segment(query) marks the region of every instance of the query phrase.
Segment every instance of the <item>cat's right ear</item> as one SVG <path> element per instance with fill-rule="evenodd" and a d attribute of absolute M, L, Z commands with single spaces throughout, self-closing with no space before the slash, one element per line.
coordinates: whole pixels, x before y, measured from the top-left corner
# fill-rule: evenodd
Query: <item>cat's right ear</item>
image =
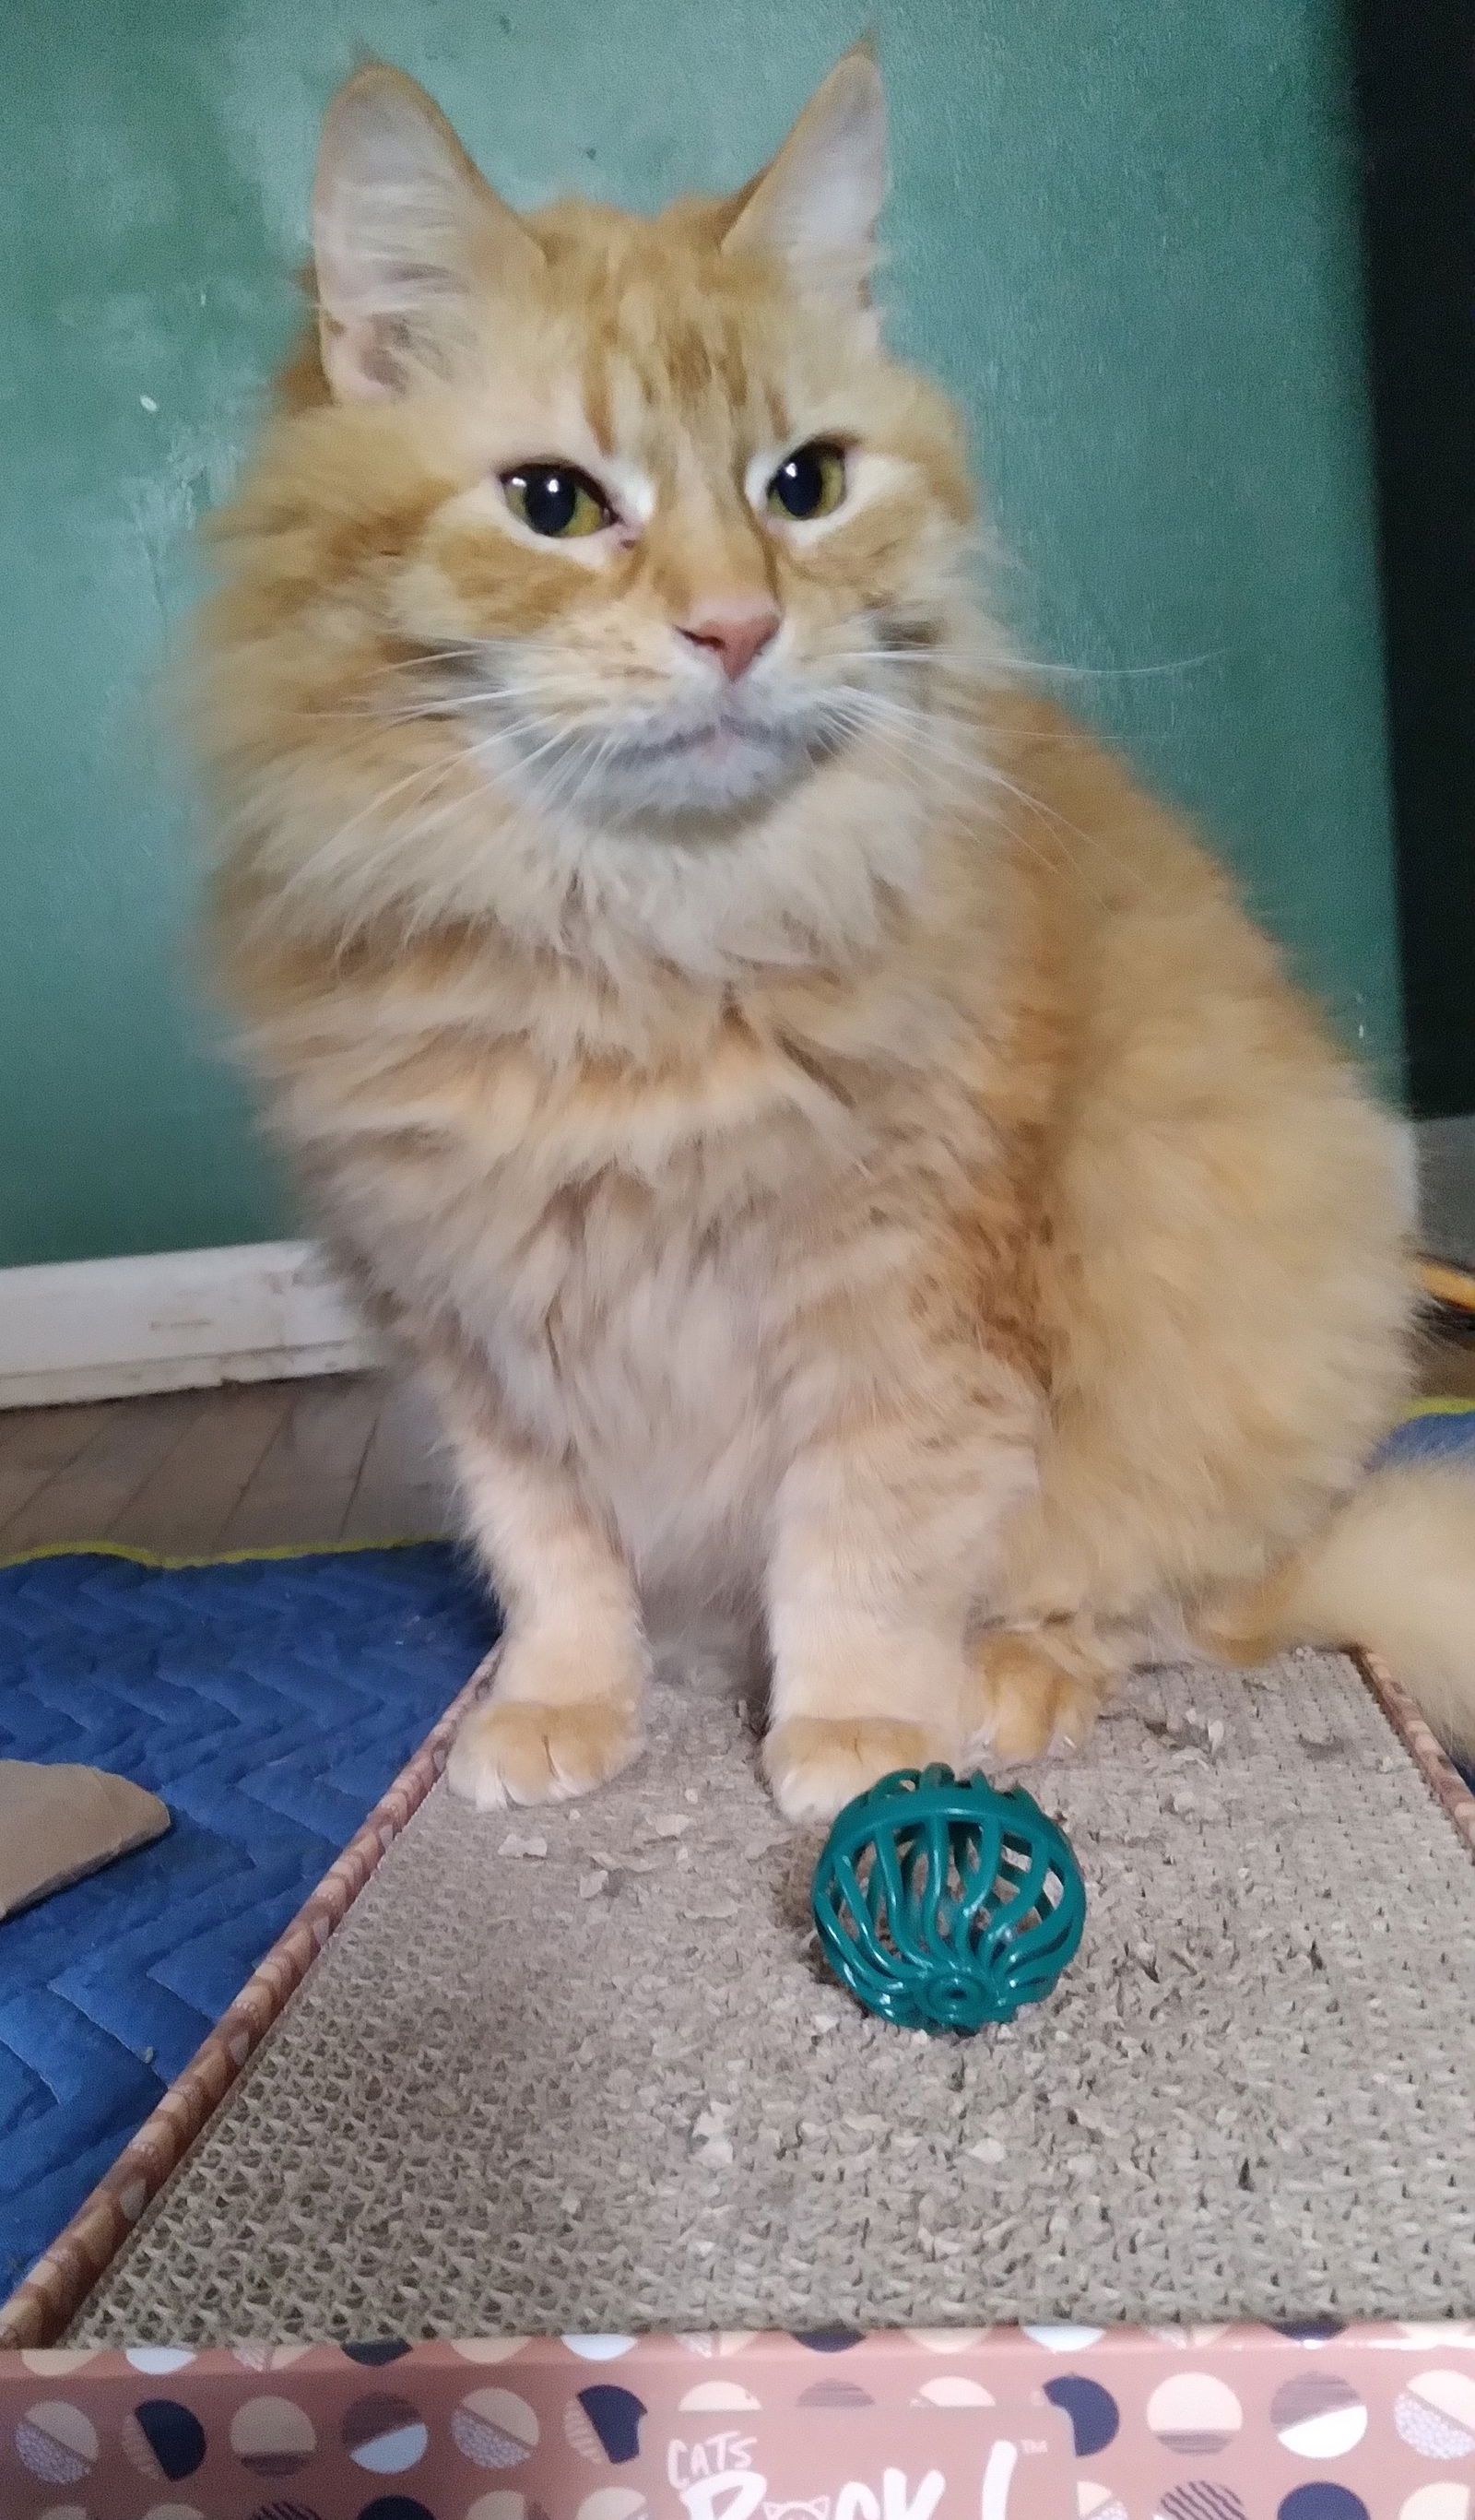
<path fill-rule="evenodd" d="M 311 208 L 322 363 L 335 400 L 386 399 L 405 392 L 418 376 L 444 374 L 469 334 L 472 305 L 487 287 L 533 280 L 542 264 L 541 249 L 525 226 L 483 179 L 438 108 L 413 78 L 378 62 L 358 70 L 333 98 L 325 121 Z"/>

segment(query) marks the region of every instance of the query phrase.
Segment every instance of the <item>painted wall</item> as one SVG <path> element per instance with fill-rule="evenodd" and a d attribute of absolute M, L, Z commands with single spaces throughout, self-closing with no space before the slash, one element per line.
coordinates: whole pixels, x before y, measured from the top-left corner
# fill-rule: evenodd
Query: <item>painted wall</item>
<path fill-rule="evenodd" d="M 188 952 L 189 817 L 154 691 L 161 652 L 191 592 L 191 526 L 231 478 L 264 377 L 289 333 L 317 115 L 361 42 L 407 66 L 432 87 L 494 177 L 520 202 L 577 184 L 648 205 L 672 190 L 742 179 L 861 22 L 876 24 L 892 92 L 898 166 L 890 286 L 904 344 L 939 369 L 966 405 L 1004 532 L 1006 604 L 1065 689 L 1205 820 L 1350 1034 L 1396 1073 L 1397 991 L 1347 94 L 1335 0 L 948 0 L 812 1 L 530 0 L 15 0 L 0 18 L 0 167 L 7 214 L 0 294 L 0 1260 L 13 1262 L 248 1238 L 282 1230 L 290 1213 L 212 1040 Z"/>

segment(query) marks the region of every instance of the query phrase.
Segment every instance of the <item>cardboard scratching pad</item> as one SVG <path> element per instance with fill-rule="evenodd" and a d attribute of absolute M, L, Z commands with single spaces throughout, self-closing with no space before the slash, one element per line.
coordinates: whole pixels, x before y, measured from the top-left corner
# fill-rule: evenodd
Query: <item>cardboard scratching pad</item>
<path fill-rule="evenodd" d="M 1264 1672 L 1142 1671 L 1075 1752 L 1033 1769 L 1030 1789 L 1066 1827 L 1089 1885 L 1085 1941 L 1050 2000 L 967 2040 L 904 2033 L 859 2009 L 813 1949 L 809 1889 L 822 1832 L 790 1829 L 762 1789 L 748 1718 L 724 1686 L 658 1680 L 648 1694 L 648 1755 L 598 1794 L 529 1812 L 483 1814 L 431 1790 L 334 1931 L 306 1935 L 321 1953 L 173 2178 L 147 2212 L 142 2153 L 120 2182 L 128 2238 L 67 2338 L 67 2345 L 205 2347 L 221 2339 L 380 2338 L 960 2328 L 1086 2320 L 1093 2327 L 1469 2318 L 1475 2303 L 1475 2219 L 1467 2209 L 1475 2039 L 1475 1875 L 1467 1843 L 1350 1660 L 1308 1651 Z M 1269 2520 L 1276 2501 L 1237 2499 L 1222 2520 Z"/>
<path fill-rule="evenodd" d="M 0 1920 L 162 1835 L 170 1825 L 169 1812 L 159 1798 L 125 1778 L 87 1766 L 0 1761 Z"/>

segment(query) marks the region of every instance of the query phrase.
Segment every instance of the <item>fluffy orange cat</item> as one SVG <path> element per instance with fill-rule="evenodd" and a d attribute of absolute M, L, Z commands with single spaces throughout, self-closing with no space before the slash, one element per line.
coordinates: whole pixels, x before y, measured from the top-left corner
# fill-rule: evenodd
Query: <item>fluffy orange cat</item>
<path fill-rule="evenodd" d="M 1448 1730 L 1475 1732 L 1475 1511 L 1457 1480 L 1360 1472 L 1406 1393 L 1411 1302 L 1404 1145 L 1196 843 L 1072 722 L 1024 688 L 968 588 L 970 491 L 959 426 L 939 392 L 885 350 L 867 284 L 885 163 L 880 79 L 864 50 L 841 61 L 772 163 L 731 200 L 682 200 L 651 221 L 575 201 L 521 218 L 492 193 L 425 95 L 385 67 L 355 75 L 330 109 L 313 207 L 319 332 L 216 538 L 226 581 L 206 624 L 201 724 L 224 830 L 217 930 L 247 1043 L 335 1245 L 435 1395 L 469 1524 L 509 1614 L 495 1684 L 455 1745 L 451 1783 L 482 1807 L 583 1793 L 635 1757 L 653 1633 L 720 1622 L 760 1639 L 772 1674 L 765 1768 L 785 1814 L 822 1819 L 885 1770 L 986 1745 L 1007 1758 L 1079 1736 L 1116 1676 L 1146 1652 L 1357 1637 L 1391 1653 Z"/>

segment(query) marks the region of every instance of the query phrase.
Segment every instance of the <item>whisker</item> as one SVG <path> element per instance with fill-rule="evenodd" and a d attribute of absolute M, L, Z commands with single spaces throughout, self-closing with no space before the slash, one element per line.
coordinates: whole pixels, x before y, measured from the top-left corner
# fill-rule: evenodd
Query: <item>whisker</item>
<path fill-rule="evenodd" d="M 1015 660 L 1025 672 L 1068 679 L 1110 679 L 1146 678 L 1181 674 L 1222 661 L 1233 652 L 1227 645 L 1182 658 L 1116 666 L 1094 666 L 1051 661 L 1021 655 Z"/>
<path fill-rule="evenodd" d="M 853 722 L 891 748 L 920 793 L 923 774 L 934 783 L 939 770 L 952 774 L 956 783 L 950 801 L 962 807 L 977 800 L 978 784 L 1011 797 L 1052 827 L 1067 840 L 1075 840 L 1102 860 L 1110 860 L 1106 846 L 1044 800 L 1011 781 L 991 762 L 983 748 L 972 754 L 961 753 L 948 740 L 933 718 L 872 694 L 860 693 L 850 696 L 857 707 Z M 1043 864 L 1049 863 L 1046 853 L 1026 829 L 1014 824 L 1014 837 Z M 913 766 L 901 748 L 909 739 L 926 742 L 926 755 Z M 1104 911 L 1105 899 L 1092 886 L 1092 896 Z M 965 790 L 961 784 L 963 775 L 973 784 Z"/>
<path fill-rule="evenodd" d="M 1119 665 L 1094 665 L 1039 657 L 1011 648 L 993 655 L 961 650 L 877 647 L 827 652 L 823 660 L 826 664 L 892 661 L 976 674 L 992 666 L 1009 665 L 1028 675 L 1041 675 L 1073 680 L 1108 680 L 1148 678 L 1184 674 L 1223 661 L 1233 652 L 1227 645 L 1184 656 Z"/>

